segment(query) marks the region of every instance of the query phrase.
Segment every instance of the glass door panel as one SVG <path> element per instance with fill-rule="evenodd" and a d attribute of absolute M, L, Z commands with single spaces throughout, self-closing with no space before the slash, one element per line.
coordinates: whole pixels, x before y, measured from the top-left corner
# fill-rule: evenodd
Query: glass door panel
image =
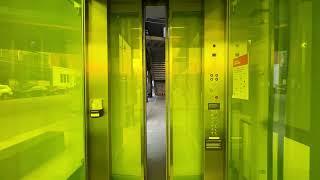
<path fill-rule="evenodd" d="M 320 179 L 319 166 L 319 158 L 320 144 L 316 137 L 319 137 L 319 112 L 318 108 L 319 96 L 319 64 L 315 51 L 319 51 L 319 35 L 318 16 L 320 7 L 318 2 L 309 0 L 290 0 L 270 1 L 251 0 L 249 1 L 235 1 L 229 5 L 229 70 L 230 74 L 229 83 L 229 100 L 230 104 L 229 111 L 229 175 L 229 179 L 244 179 L 251 180 L 262 179 L 285 180 L 293 179 L 310 180 Z"/>
<path fill-rule="evenodd" d="M 109 6 L 109 66 L 109 96 L 110 116 L 109 120 L 111 124 L 111 152 L 112 180 L 139 180 L 144 179 L 144 160 L 145 156 L 144 135 L 145 103 L 145 94 L 144 65 L 142 37 L 143 30 L 142 25 L 142 2 L 138 0 L 121 1 L 117 0 L 111 0 Z"/>
<path fill-rule="evenodd" d="M 275 149 L 277 155 L 273 157 L 278 159 L 276 168 L 273 173 L 277 180 L 288 180 L 293 178 L 303 180 L 316 179 L 320 178 L 310 177 L 310 173 L 319 167 L 319 161 L 314 161 L 313 167 L 310 166 L 312 158 L 319 157 L 319 150 L 311 156 L 311 152 L 316 152 L 315 148 L 319 142 L 312 144 L 311 139 L 311 127 L 313 124 L 314 129 L 319 129 L 318 118 L 311 118 L 314 113 L 311 108 L 319 105 L 310 103 L 319 96 L 318 93 L 311 95 L 315 81 L 312 81 L 312 66 L 319 68 L 316 64 L 317 59 L 312 59 L 312 40 L 313 26 L 312 22 L 313 18 L 318 20 L 318 16 L 313 16 L 313 4 L 311 0 L 304 1 L 300 0 L 289 1 L 285 0 L 281 0 L 275 3 L 275 15 L 274 19 L 275 23 L 274 30 L 275 34 L 274 55 L 275 59 L 273 63 L 274 71 L 273 69 L 274 76 L 273 83 L 274 92 L 273 99 L 275 106 L 273 109 L 273 131 L 277 136 L 277 149 Z"/>
<path fill-rule="evenodd" d="M 193 0 L 189 1 L 179 0 L 169 0 L 169 25 L 167 71 L 167 85 L 169 90 L 168 103 L 168 120 L 170 124 L 169 141 L 169 171 L 171 179 L 182 180 L 198 180 L 202 179 L 203 169 L 203 144 L 204 138 L 202 112 L 202 98 L 201 94 L 202 80 L 202 10 L 202 4 L 200 0 Z"/>
<path fill-rule="evenodd" d="M 0 47 L 0 137 L 0 179 L 16 180 L 21 179 L 84 179 L 84 99 L 84 82 L 82 44 L 83 37 L 82 24 L 82 0 L 48 0 L 44 1 L 38 0 L 29 1 L 19 0 L 5 0 L 0 2 L 0 32 L 1 36 Z"/>
<path fill-rule="evenodd" d="M 250 0 L 246 1 L 235 1 L 229 4 L 229 73 L 228 85 L 229 89 L 228 99 L 230 108 L 228 109 L 229 119 L 228 125 L 229 133 L 229 151 L 228 156 L 229 171 L 228 179 L 267 180 L 268 174 L 268 155 L 270 144 L 270 133 L 268 132 L 269 114 L 269 86 L 270 78 L 269 74 L 270 70 L 271 48 L 270 14 L 271 10 L 270 1 L 266 0 Z"/>

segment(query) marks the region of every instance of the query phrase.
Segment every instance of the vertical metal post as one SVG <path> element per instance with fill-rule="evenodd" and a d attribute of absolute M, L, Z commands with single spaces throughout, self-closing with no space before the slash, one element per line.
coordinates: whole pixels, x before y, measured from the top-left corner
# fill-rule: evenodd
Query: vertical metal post
<path fill-rule="evenodd" d="M 110 177 L 109 149 L 110 145 L 109 137 L 108 104 L 108 58 L 107 33 L 107 1 L 95 0 L 86 0 L 86 15 L 84 20 L 86 29 L 85 31 L 86 35 L 85 48 L 86 46 L 86 76 L 87 74 L 86 82 L 87 108 L 86 106 L 87 122 L 86 152 L 87 158 L 87 179 L 102 180 L 108 180 Z M 93 118 L 89 117 L 89 110 L 90 102 L 95 102 L 95 99 L 103 99 L 104 116 L 97 118 Z"/>

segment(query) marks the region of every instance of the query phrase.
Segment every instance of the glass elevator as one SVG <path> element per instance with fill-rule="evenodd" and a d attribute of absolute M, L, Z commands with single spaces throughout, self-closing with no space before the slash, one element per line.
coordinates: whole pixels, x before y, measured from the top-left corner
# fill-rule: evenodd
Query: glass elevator
<path fill-rule="evenodd" d="M 320 112 L 318 107 L 320 100 L 320 63 L 315 52 L 320 51 L 320 1 L 312 0 L 45 0 L 1 0 L 0 7 L 0 179 L 7 180 L 33 179 L 56 180 L 154 180 L 150 168 L 153 162 L 146 154 L 163 154 L 163 169 L 161 179 L 166 180 L 320 180 Z M 163 102 L 163 124 L 148 130 L 148 106 L 158 100 Z M 163 143 L 148 135 L 162 132 Z M 157 7 L 161 7 L 163 13 L 157 18 Z"/>

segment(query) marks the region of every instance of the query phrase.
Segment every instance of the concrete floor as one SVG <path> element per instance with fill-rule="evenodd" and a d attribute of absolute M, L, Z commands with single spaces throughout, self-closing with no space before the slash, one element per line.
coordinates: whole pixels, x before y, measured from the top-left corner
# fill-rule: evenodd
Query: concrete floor
<path fill-rule="evenodd" d="M 148 180 L 165 180 L 166 172 L 166 121 L 165 114 L 166 112 L 165 97 L 152 97 L 154 98 L 149 98 L 149 102 L 147 104 L 147 164 Z"/>

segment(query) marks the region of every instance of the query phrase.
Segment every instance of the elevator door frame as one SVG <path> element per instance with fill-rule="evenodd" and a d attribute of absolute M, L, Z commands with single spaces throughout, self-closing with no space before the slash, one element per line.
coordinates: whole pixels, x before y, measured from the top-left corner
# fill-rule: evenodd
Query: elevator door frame
<path fill-rule="evenodd" d="M 105 116 L 99 120 L 97 119 L 88 118 L 86 134 L 86 145 L 87 169 L 87 177 L 100 177 L 94 175 L 100 175 L 101 178 L 104 177 L 110 178 L 111 173 L 110 168 L 111 167 L 109 150 L 110 144 L 110 134 L 109 136 L 110 127 L 109 112 L 108 95 L 100 94 L 96 92 L 94 87 L 95 83 L 100 83 L 100 85 L 108 87 L 109 83 L 107 80 L 102 83 L 98 81 L 97 77 L 94 77 L 94 74 L 90 74 L 90 68 L 87 68 L 87 84 L 86 88 L 87 92 L 87 105 L 91 104 L 89 99 L 100 97 L 105 98 Z M 97 2 L 97 0 L 87 0 L 85 6 L 85 23 L 86 21 L 85 27 L 87 35 L 86 40 L 86 45 L 90 43 L 90 32 L 93 33 L 94 31 L 99 32 L 101 27 L 96 27 L 96 29 L 90 29 L 90 13 L 95 13 L 91 7 L 93 2 Z M 166 84 L 168 81 L 168 63 L 167 63 L 169 51 L 168 44 L 170 34 L 168 33 L 169 29 L 169 5 L 160 3 L 159 5 L 164 5 L 167 7 L 167 11 L 166 44 Z M 144 34 L 145 26 L 144 21 L 145 16 L 144 11 L 146 5 L 154 5 L 152 4 L 142 4 L 143 11 L 142 34 L 142 47 L 143 61 L 145 61 L 145 32 Z M 166 120 L 167 132 L 167 157 L 167 163 L 171 162 L 169 157 L 170 149 L 170 125 L 168 119 Z M 87 61 L 87 66 L 90 67 L 95 61 L 99 62 L 99 59 L 93 59 L 89 57 L 90 50 L 89 47 L 85 54 Z M 100 11 L 100 18 L 107 20 L 109 18 L 107 15 L 107 2 L 103 1 L 101 5 L 106 7 L 105 12 Z M 223 174 L 226 174 L 226 153 L 226 147 L 225 145 L 223 158 L 224 160 L 223 165 L 217 166 L 222 168 Z M 144 178 L 147 179 L 146 174 L 147 174 L 146 155 L 144 152 Z M 204 179 L 212 178 L 211 175 L 206 178 L 206 174 L 211 171 L 206 169 L 207 165 L 204 165 L 203 169 Z M 100 42 L 105 42 L 106 48 L 108 47 L 107 35 L 108 30 L 106 29 L 106 34 L 102 33 L 106 39 Z M 144 128 L 143 137 L 146 141 L 146 118 L 144 118 Z M 170 179 L 170 170 L 171 166 L 168 163 L 167 167 L 167 179 Z M 101 56 L 106 56 L 108 61 L 109 56 L 101 51 L 97 53 Z M 224 138 L 227 140 L 225 124 L 224 125 Z M 94 152 L 98 149 L 103 151 L 100 155 Z M 169 87 L 166 85 L 166 92 L 169 93 Z M 227 5 L 223 0 L 215 0 L 221 2 Z M 144 149 L 146 153 L 146 142 L 144 143 Z M 144 84 L 144 96 L 146 96 L 145 92 L 146 88 Z M 168 106 L 168 101 L 166 101 L 166 109 Z M 226 17 L 222 20 L 226 23 Z M 226 119 L 224 116 L 224 123 L 226 123 Z M 203 21 L 205 21 L 205 17 L 203 15 Z M 202 32 L 204 37 L 206 32 Z M 94 162 L 92 157 L 96 157 Z M 108 68 L 108 62 L 105 68 Z M 108 73 L 107 78 L 109 75 L 109 70 L 107 70 Z M 224 33 L 226 29 L 224 25 Z M 201 78 L 205 78 L 203 74 Z M 206 52 L 202 51 L 203 55 Z M 204 164 L 206 159 L 203 159 Z M 101 58 L 100 63 L 103 61 Z M 227 107 L 226 103 L 224 107 Z M 144 64 L 144 69 L 146 68 Z M 168 115 L 168 110 L 166 112 Z"/>

